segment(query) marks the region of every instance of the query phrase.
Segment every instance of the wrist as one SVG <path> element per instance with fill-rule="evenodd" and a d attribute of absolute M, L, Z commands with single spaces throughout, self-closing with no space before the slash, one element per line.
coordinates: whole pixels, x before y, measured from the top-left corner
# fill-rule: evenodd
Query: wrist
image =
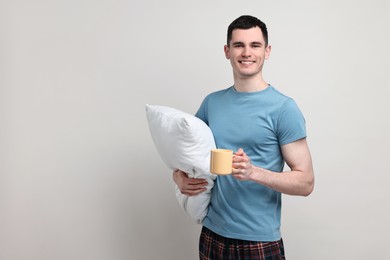
<path fill-rule="evenodd" d="M 259 173 L 260 168 L 256 166 L 252 165 L 251 170 L 250 168 L 250 172 L 248 178 L 248 179 L 252 181 L 256 181 L 257 177 L 257 176 Z"/>

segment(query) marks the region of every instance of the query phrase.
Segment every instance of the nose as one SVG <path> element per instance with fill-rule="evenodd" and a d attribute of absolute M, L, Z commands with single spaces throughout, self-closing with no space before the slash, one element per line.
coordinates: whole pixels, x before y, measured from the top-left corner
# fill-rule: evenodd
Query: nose
<path fill-rule="evenodd" d="M 242 55 L 244 57 L 250 57 L 251 56 L 250 51 L 251 50 L 247 47 L 244 47 L 242 50 L 241 56 Z"/>

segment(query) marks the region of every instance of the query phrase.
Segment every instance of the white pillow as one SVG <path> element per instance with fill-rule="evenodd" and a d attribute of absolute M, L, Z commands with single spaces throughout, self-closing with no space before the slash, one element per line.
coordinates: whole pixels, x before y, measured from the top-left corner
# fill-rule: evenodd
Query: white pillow
<path fill-rule="evenodd" d="M 210 193 L 216 176 L 209 173 L 210 161 L 210 150 L 215 148 L 215 143 L 213 135 L 209 127 L 203 121 L 192 115 L 171 107 L 155 105 L 146 105 L 146 113 L 150 132 L 156 148 L 161 158 L 170 169 L 179 169 L 187 173 L 192 178 L 203 178 L 208 181 L 207 190 L 199 195 L 190 197 L 183 195 L 176 185 L 176 196 L 180 205 L 192 218 L 196 223 L 201 223 L 207 212 L 207 208 L 210 200 Z"/>

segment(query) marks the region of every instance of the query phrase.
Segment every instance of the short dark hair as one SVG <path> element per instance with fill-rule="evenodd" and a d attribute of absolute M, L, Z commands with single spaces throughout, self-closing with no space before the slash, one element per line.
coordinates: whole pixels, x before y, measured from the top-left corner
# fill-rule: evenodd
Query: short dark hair
<path fill-rule="evenodd" d="M 258 27 L 261 29 L 265 42 L 265 46 L 268 46 L 268 33 L 267 29 L 266 24 L 257 18 L 249 15 L 242 15 L 233 21 L 229 26 L 227 32 L 227 45 L 229 46 L 232 36 L 232 34 L 233 30 L 238 29 L 248 29 L 256 27 Z"/>

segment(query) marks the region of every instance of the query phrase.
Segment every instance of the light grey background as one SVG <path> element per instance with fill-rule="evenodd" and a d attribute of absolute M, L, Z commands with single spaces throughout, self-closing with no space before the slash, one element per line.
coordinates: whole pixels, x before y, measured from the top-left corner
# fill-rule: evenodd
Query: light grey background
<path fill-rule="evenodd" d="M 265 80 L 297 101 L 307 119 L 308 139 L 315 165 L 316 185 L 314 193 L 308 198 L 284 196 L 282 230 L 289 260 L 368 259 L 390 259 L 388 241 L 390 212 L 389 207 L 389 111 L 390 83 L 388 70 L 390 66 L 389 2 L 385 0 L 357 1 L 218 1 L 48 0 L 0 0 L 0 260 L 106 260 L 145 259 L 196 260 L 199 229 L 180 208 L 175 198 L 171 173 L 158 156 L 149 134 L 144 107 L 145 103 L 171 106 L 194 114 L 205 94 L 232 85 L 231 68 L 223 53 L 228 23 L 243 13 L 257 16 L 268 24 L 272 49 L 271 56 L 264 69 Z"/>

